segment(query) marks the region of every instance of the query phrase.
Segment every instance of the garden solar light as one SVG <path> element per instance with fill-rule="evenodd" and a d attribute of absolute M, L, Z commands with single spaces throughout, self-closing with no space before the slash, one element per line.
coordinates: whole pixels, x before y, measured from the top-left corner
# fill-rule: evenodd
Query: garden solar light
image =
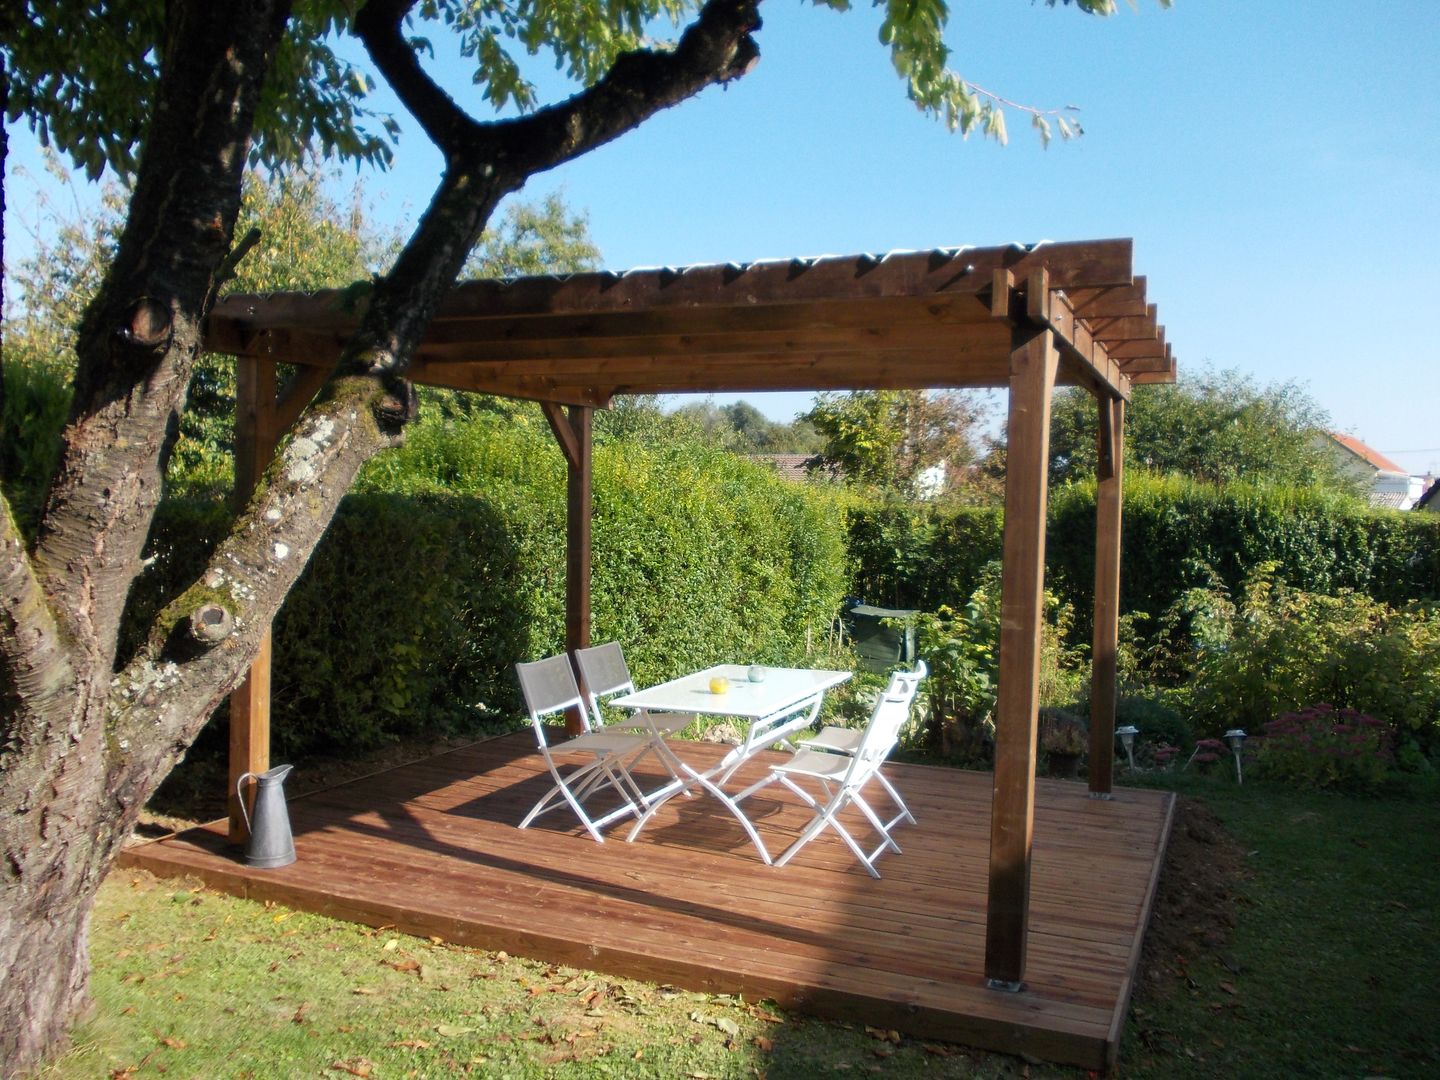
<path fill-rule="evenodd" d="M 1237 774 L 1237 784 L 1243 783 L 1241 757 L 1244 743 L 1248 734 L 1242 729 L 1230 729 L 1225 732 L 1224 739 L 1232 751 L 1235 759 Z"/>
<path fill-rule="evenodd" d="M 1140 730 L 1133 725 L 1126 725 L 1115 730 L 1116 736 L 1120 738 L 1127 757 L 1130 769 L 1134 770 L 1133 750 L 1135 738 Z"/>

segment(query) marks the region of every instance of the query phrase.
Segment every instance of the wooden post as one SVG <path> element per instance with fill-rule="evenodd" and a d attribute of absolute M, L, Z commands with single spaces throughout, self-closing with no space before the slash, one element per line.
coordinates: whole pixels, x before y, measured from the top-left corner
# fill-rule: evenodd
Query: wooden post
<path fill-rule="evenodd" d="M 236 790 L 239 778 L 248 772 L 262 772 L 270 767 L 271 637 L 268 627 L 245 681 L 230 696 L 228 815 L 228 839 L 233 843 L 242 844 L 249 839 Z M 278 436 L 275 425 L 276 365 L 273 361 L 248 357 L 236 357 L 237 394 L 234 504 L 237 510 L 245 504 L 272 457 Z"/>
<path fill-rule="evenodd" d="M 547 402 L 541 406 L 567 462 L 566 651 L 589 647 L 590 642 L 592 435 L 593 408 L 581 406 L 569 406 L 567 417 L 561 405 Z M 577 709 L 567 714 L 566 729 L 571 736 L 584 731 L 584 722 Z"/>
<path fill-rule="evenodd" d="M 1108 797 L 1112 791 L 1115 735 L 1123 476 L 1123 433 L 1125 402 L 1122 398 L 1102 398 L 1098 400 L 1098 453 L 1096 513 L 1095 583 L 1090 724 L 1089 785 L 1092 797 Z"/>
<path fill-rule="evenodd" d="M 1018 331 L 1011 351 L 995 765 L 993 786 L 985 970 L 989 987 L 1014 991 L 1022 989 L 1026 955 L 1036 759 L 1036 744 L 1048 475 L 1048 451 L 1051 399 L 1058 367 L 1058 355 L 1051 330 Z"/>

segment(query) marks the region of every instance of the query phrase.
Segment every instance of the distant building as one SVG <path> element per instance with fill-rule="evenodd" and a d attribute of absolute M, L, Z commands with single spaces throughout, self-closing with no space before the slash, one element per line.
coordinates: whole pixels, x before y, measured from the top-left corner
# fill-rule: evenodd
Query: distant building
<path fill-rule="evenodd" d="M 1330 432 L 1327 441 L 1340 462 L 1344 471 L 1367 485 L 1371 506 L 1400 510 L 1409 510 L 1417 504 L 1425 493 L 1425 479 L 1409 473 L 1399 465 L 1353 436 Z"/>
<path fill-rule="evenodd" d="M 746 455 L 750 460 L 773 467 L 783 479 L 801 482 L 811 479 L 810 463 L 814 460 L 814 455 L 785 453 L 783 454 L 752 454 Z M 822 477 L 829 474 L 821 472 Z"/>
<path fill-rule="evenodd" d="M 1413 509 L 1427 511 L 1440 514 L 1440 479 L 1428 474 L 1424 479 L 1426 486 L 1424 493 L 1416 502 Z"/>
<path fill-rule="evenodd" d="M 932 500 L 943 494 L 947 486 L 947 462 L 941 461 L 919 471 L 914 478 L 913 483 L 915 498 L 922 500 Z"/>

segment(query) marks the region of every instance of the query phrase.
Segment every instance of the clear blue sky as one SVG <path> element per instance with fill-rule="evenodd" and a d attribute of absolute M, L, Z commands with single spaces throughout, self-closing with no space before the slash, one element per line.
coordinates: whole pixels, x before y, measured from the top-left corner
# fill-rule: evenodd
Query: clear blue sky
<path fill-rule="evenodd" d="M 1044 150 L 1019 113 L 1010 115 L 1010 146 L 952 136 L 911 108 L 876 36 L 878 16 L 867 8 L 840 14 L 785 0 L 765 0 L 760 67 L 728 89 L 708 91 L 588 156 L 532 181 L 527 198 L 561 187 L 572 206 L 585 210 L 606 264 L 615 268 L 970 244 L 1134 237 L 1136 271 L 1145 275 L 1184 373 L 1205 366 L 1240 369 L 1264 383 L 1296 380 L 1330 413 L 1335 428 L 1354 434 L 1413 472 L 1440 471 L 1440 347 L 1428 321 L 1440 310 L 1440 5 L 1433 0 L 1307 0 L 1178 0 L 1170 11 L 1143 0 L 1104 20 L 1026 0 L 955 0 L 950 33 L 955 66 L 969 79 L 1008 97 L 1042 106 L 1080 104 L 1085 137 Z M 376 214 L 387 220 L 414 219 L 434 183 L 438 160 L 409 125 L 391 173 L 365 179 Z M 784 394 L 759 406 L 787 419 L 804 401 Z M 457 64 L 442 72 L 458 97 L 470 90 Z M 16 137 L 11 155 L 25 162 L 29 141 Z"/>

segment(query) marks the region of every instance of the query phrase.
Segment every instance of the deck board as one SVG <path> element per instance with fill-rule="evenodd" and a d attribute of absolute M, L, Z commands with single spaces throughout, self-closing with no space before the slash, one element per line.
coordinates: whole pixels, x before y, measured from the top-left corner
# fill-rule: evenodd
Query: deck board
<path fill-rule="evenodd" d="M 1081 783 L 1041 780 L 1037 784 L 1026 991 L 1015 995 L 987 990 L 983 976 L 991 775 L 916 765 L 886 766 L 920 823 L 895 830 L 904 852 L 881 857 L 882 880 L 872 880 L 833 833 L 812 842 L 785 868 L 763 866 L 738 823 L 706 796 L 673 799 L 631 845 L 626 821 L 610 827 L 605 844 L 595 844 L 564 811 L 548 814 L 524 832 L 514 827 L 550 783 L 529 736 L 511 734 L 296 799 L 289 804 L 298 862 L 280 869 L 250 870 L 225 843 L 222 822 L 127 850 L 122 861 L 164 875 L 194 875 L 225 891 L 408 932 L 697 989 L 770 998 L 787 1007 L 893 1027 L 908 1033 L 1101 1069 L 1113 1063 L 1173 813 L 1172 795 L 1122 788 L 1113 800 L 1092 800 Z M 753 796 L 745 807 L 773 855 L 783 850 L 808 820 L 808 810 L 775 785 Z M 674 742 L 682 757 L 700 767 L 725 750 L 708 743 Z M 766 754 L 738 772 L 732 790 L 764 774 Z"/>

